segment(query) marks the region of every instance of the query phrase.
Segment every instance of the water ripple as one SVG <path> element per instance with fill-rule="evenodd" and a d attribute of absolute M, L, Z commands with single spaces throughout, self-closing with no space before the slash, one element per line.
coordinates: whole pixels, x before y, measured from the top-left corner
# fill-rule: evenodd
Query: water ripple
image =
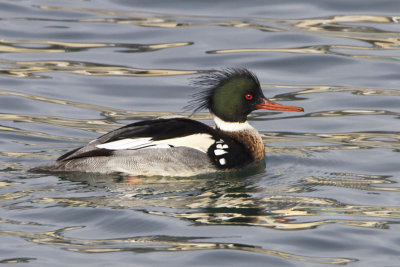
<path fill-rule="evenodd" d="M 261 247 L 243 244 L 231 243 L 207 242 L 191 241 L 198 239 L 210 239 L 210 237 L 193 237 L 161 236 L 144 236 L 120 238 L 108 239 L 86 239 L 67 237 L 63 232 L 78 230 L 84 227 L 76 226 L 44 232 L 34 232 L 30 233 L 26 232 L 10 231 L 0 230 L 0 235 L 17 236 L 31 242 L 43 245 L 53 245 L 60 246 L 69 251 L 84 253 L 108 253 L 128 251 L 139 253 L 149 252 L 176 251 L 216 250 L 224 249 L 225 250 L 233 250 L 244 251 L 261 254 L 271 255 L 277 257 L 303 262 L 325 264 L 347 264 L 356 261 L 355 259 L 345 258 L 323 257 L 314 257 L 298 255 L 275 250 L 265 249 Z"/>
<path fill-rule="evenodd" d="M 139 52 L 139 53 L 156 51 L 164 49 L 173 48 L 191 45 L 194 43 L 190 42 L 178 42 L 170 43 L 148 44 L 134 44 L 112 43 L 86 43 L 68 42 L 45 40 L 4 40 L 0 40 L 0 52 L 7 53 L 56 53 L 75 52 L 79 52 L 90 49 L 99 48 L 113 48 L 120 49 L 114 52 L 124 52 L 126 53 Z"/>
<path fill-rule="evenodd" d="M 205 53 L 214 54 L 220 54 L 243 53 L 284 53 L 307 54 L 328 54 L 347 57 L 354 58 L 375 60 L 388 61 L 396 61 L 400 60 L 400 56 L 389 56 L 367 55 L 354 55 L 347 53 L 343 53 L 332 51 L 335 49 L 343 49 L 364 50 L 368 50 L 368 48 L 362 47 L 349 46 L 339 45 L 318 45 L 320 46 L 315 46 L 292 48 L 253 48 L 231 49 L 226 49 L 220 50 L 208 51 Z M 400 38 L 395 45 L 398 47 L 400 43 Z M 373 50 L 372 48 L 369 50 Z"/>
<path fill-rule="evenodd" d="M 46 78 L 46 76 L 38 75 L 37 73 L 61 72 L 93 76 L 137 76 L 141 77 L 152 76 L 181 75 L 198 73 L 197 71 L 181 70 L 153 69 L 143 69 L 112 65 L 99 64 L 86 62 L 68 61 L 16 61 L 16 62 L 1 60 L 0 64 L 16 66 L 13 68 L 0 68 L 0 74 L 13 77 L 24 78 Z"/>

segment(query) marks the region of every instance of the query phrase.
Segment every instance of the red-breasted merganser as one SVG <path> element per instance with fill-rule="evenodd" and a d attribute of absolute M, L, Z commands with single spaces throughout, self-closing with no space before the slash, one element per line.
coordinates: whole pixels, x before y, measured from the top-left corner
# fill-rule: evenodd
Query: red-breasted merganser
<path fill-rule="evenodd" d="M 38 169 L 57 172 L 68 172 L 73 171 L 107 173 L 122 173 L 135 176 L 186 176 L 237 169 L 264 159 L 264 145 L 258 131 L 249 124 L 247 120 L 248 114 L 257 109 L 263 109 L 283 111 L 304 111 L 301 107 L 280 105 L 269 100 L 264 96 L 257 78 L 253 73 L 246 69 L 229 68 L 225 70 L 213 72 L 202 76 L 194 83 L 204 90 L 196 95 L 189 106 L 195 108 L 194 112 L 204 108 L 208 109 L 213 116 L 216 127 L 214 128 L 194 120 L 183 118 L 157 119 L 137 122 L 112 131 L 92 141 L 86 145 L 69 152 L 58 158 L 53 165 Z"/>

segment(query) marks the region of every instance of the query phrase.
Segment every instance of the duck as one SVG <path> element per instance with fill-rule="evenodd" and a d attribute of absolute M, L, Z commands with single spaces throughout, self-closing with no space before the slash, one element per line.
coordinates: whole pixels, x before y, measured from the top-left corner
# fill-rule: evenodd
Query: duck
<path fill-rule="evenodd" d="M 57 172 L 84 172 L 108 174 L 119 173 L 131 176 L 192 176 L 210 173 L 232 171 L 237 170 L 264 160 L 265 154 L 264 144 L 258 131 L 250 125 L 247 118 L 250 113 L 259 109 L 282 111 L 305 111 L 300 107 L 290 106 L 279 104 L 268 99 L 264 96 L 259 80 L 254 73 L 245 68 L 229 68 L 221 70 L 216 70 L 202 75 L 193 82 L 200 90 L 187 105 L 186 109 L 194 109 L 193 113 L 203 109 L 208 109 L 214 120 L 215 126 L 213 127 L 192 119 L 179 117 L 175 118 L 161 118 L 136 122 L 122 127 L 105 134 L 83 146 L 66 153 L 58 158 L 53 164 L 37 168 L 36 171 Z"/>

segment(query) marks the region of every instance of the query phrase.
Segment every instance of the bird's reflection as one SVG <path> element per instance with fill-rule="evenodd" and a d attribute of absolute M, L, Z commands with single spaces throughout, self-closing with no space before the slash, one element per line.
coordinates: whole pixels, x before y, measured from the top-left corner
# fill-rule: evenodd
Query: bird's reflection
<path fill-rule="evenodd" d="M 76 173 L 62 176 L 62 179 L 81 183 L 91 190 L 98 192 L 100 188 L 104 190 L 104 194 L 99 196 L 46 199 L 46 202 L 52 201 L 74 206 L 106 207 L 139 210 L 146 213 L 185 219 L 197 224 L 223 224 L 259 226 L 284 230 L 302 230 L 314 228 L 326 224 L 343 224 L 362 227 L 383 228 L 387 227 L 387 221 L 368 220 L 363 218 L 373 216 L 380 218 L 389 218 L 381 213 L 382 208 L 390 209 L 390 219 L 400 218 L 400 207 L 389 207 L 348 205 L 333 199 L 320 197 L 302 196 L 297 193 L 310 191 L 310 187 L 320 180 L 314 177 L 310 185 L 310 178 L 303 179 L 296 184 L 283 186 L 269 191 L 268 184 L 265 179 L 265 161 L 239 171 L 213 174 L 194 177 L 133 177 L 117 175 L 103 175 L 83 173 Z M 348 179 L 344 177 L 332 177 L 332 183 Z M 355 214 L 362 219 L 347 219 L 348 214 Z M 387 177 L 383 177 L 382 183 L 387 183 Z M 315 215 L 321 216 L 319 220 L 315 220 Z M 358 181 L 354 179 L 351 188 Z M 299 215 L 304 218 L 298 221 Z"/>

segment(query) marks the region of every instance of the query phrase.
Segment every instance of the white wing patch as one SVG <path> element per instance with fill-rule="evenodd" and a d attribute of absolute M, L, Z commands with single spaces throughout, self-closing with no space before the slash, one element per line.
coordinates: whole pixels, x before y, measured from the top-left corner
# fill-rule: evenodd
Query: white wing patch
<path fill-rule="evenodd" d="M 96 146 L 97 148 L 101 148 L 113 150 L 133 149 L 136 149 L 151 145 L 151 138 L 145 137 L 147 138 L 143 138 L 129 139 L 129 138 L 111 142 L 102 144 Z"/>
<path fill-rule="evenodd" d="M 199 150 L 206 153 L 208 149 L 215 141 L 210 134 L 195 134 L 187 136 L 155 141 L 151 140 L 151 137 L 139 138 L 129 139 L 129 138 L 112 142 L 101 144 L 96 146 L 97 148 L 101 148 L 113 150 L 120 150 L 137 149 L 149 147 L 150 148 L 170 148 L 171 146 L 176 147 L 188 147 Z"/>

